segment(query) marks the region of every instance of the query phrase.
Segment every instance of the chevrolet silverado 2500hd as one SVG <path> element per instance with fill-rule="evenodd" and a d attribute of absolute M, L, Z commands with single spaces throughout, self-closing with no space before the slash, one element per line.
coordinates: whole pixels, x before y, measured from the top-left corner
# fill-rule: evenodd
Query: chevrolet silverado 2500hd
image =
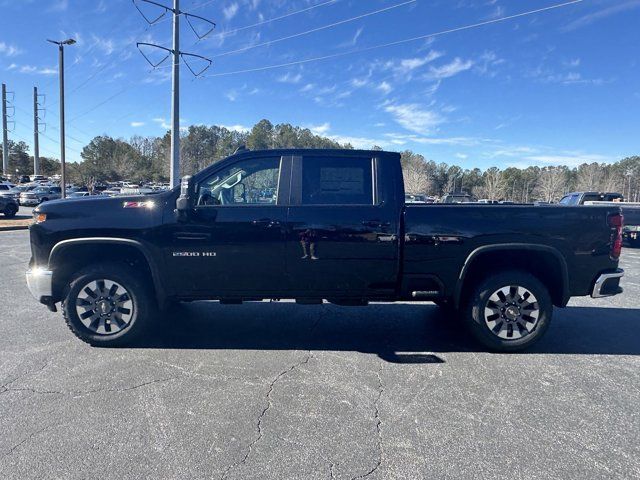
<path fill-rule="evenodd" d="M 182 180 L 182 187 L 152 196 L 92 198 L 46 202 L 34 209 L 35 223 L 30 229 L 32 256 L 26 280 L 34 297 L 54 311 L 60 302 L 68 327 L 81 339 L 93 345 L 120 345 L 138 338 L 154 322 L 156 310 L 177 301 L 216 300 L 227 303 L 286 297 L 307 304 L 327 300 L 338 305 L 359 306 L 370 302 L 431 301 L 462 317 L 477 339 L 490 349 L 508 351 L 525 348 L 540 338 L 548 328 L 554 307 L 564 307 L 571 296 L 601 297 L 621 293 L 619 283 L 624 272 L 617 267 L 621 248 L 622 218 L 619 207 L 567 207 L 557 206 L 456 204 L 406 205 L 399 154 L 379 151 L 335 150 L 242 151 Z"/>

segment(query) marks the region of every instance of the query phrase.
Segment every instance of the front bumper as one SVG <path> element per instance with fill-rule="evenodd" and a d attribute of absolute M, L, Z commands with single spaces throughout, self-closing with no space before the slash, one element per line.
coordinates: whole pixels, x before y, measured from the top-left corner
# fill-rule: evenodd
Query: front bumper
<path fill-rule="evenodd" d="M 602 273 L 599 275 L 594 284 L 591 295 L 592 298 L 599 298 L 611 296 L 622 293 L 622 289 L 619 285 L 620 280 L 624 275 L 624 270 L 620 269 L 615 270 L 617 271 Z"/>
<path fill-rule="evenodd" d="M 36 206 L 40 203 L 38 199 L 36 198 L 20 198 L 20 205 L 29 206 Z"/>
<path fill-rule="evenodd" d="M 29 269 L 26 273 L 26 279 L 29 290 L 35 299 L 42 303 L 48 304 L 52 296 L 52 280 L 53 272 L 39 267 L 35 267 Z"/>

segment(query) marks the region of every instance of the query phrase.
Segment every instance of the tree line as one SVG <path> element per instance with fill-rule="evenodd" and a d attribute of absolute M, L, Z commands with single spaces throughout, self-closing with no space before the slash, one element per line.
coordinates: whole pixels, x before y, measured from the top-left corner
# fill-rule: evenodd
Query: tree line
<path fill-rule="evenodd" d="M 480 198 L 520 202 L 545 201 L 556 201 L 567 191 L 614 191 L 623 193 L 629 201 L 640 201 L 640 156 L 627 157 L 611 164 L 586 163 L 577 167 L 559 166 L 516 168 L 467 169 L 426 159 L 422 155 L 407 150 L 400 153 L 406 192 L 438 196 L 454 191 L 463 191 Z M 68 162 L 67 173 L 70 182 L 84 184 L 100 181 L 168 181 L 169 175 L 170 135 L 168 131 L 163 137 L 134 136 L 127 140 L 104 135 L 95 137 L 82 149 L 80 162 Z M 349 144 L 341 144 L 329 138 L 317 135 L 307 129 L 286 124 L 273 124 L 267 120 L 261 120 L 247 132 L 232 130 L 219 126 L 193 125 L 181 133 L 181 172 L 186 175 L 192 174 L 236 151 L 241 145 L 253 150 L 283 148 L 354 148 Z M 29 155 L 27 143 L 9 141 L 9 171 L 26 175 L 33 174 L 33 157 Z M 42 175 L 51 176 L 60 172 L 60 162 L 54 158 L 40 157 Z"/>

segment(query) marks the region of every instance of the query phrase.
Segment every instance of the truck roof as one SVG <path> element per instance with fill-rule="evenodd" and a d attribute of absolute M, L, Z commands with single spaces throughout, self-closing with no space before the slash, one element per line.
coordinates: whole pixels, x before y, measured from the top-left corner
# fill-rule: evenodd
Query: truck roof
<path fill-rule="evenodd" d="M 284 149 L 252 150 L 247 149 L 241 150 L 227 158 L 240 158 L 246 156 L 253 156 L 262 154 L 267 155 L 277 155 L 282 156 L 303 155 L 342 156 L 394 156 L 400 159 L 400 154 L 396 152 L 392 152 L 380 150 L 368 150 L 346 149 L 316 149 L 294 148 L 288 148 Z"/>

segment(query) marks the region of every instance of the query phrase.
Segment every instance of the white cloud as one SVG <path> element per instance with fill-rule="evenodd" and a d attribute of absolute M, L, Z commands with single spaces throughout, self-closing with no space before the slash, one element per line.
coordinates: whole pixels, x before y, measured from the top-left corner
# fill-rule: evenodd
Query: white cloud
<path fill-rule="evenodd" d="M 145 124 L 145 122 L 138 121 L 134 121 L 130 123 L 130 126 L 135 128 L 144 126 Z"/>
<path fill-rule="evenodd" d="M 540 155 L 536 155 L 524 157 L 527 160 L 541 164 L 548 165 L 565 165 L 571 167 L 579 166 L 584 163 L 603 163 L 610 162 L 614 159 L 598 154 L 586 154 L 565 152 L 560 154 Z"/>
<path fill-rule="evenodd" d="M 387 94 L 391 92 L 393 88 L 392 87 L 388 82 L 384 81 L 383 81 L 375 88 L 378 90 L 379 90 L 385 94 Z"/>
<path fill-rule="evenodd" d="M 571 22 L 564 27 L 562 31 L 571 31 L 591 24 L 597 21 L 618 13 L 636 8 L 640 8 L 640 0 L 628 0 L 626 1 L 619 1 L 618 3 L 593 13 L 585 15 Z"/>
<path fill-rule="evenodd" d="M 287 72 L 286 74 L 281 76 L 277 78 L 277 81 L 283 83 L 298 83 L 302 80 L 302 76 L 300 73 L 294 74 Z"/>
<path fill-rule="evenodd" d="M 315 84 L 311 83 L 309 83 L 300 89 L 300 92 L 308 92 L 314 89 L 315 88 Z"/>
<path fill-rule="evenodd" d="M 235 90 L 231 90 L 227 92 L 226 92 L 225 96 L 229 101 L 234 102 L 238 97 L 238 92 Z"/>
<path fill-rule="evenodd" d="M 384 108 L 386 112 L 391 113 L 396 122 L 406 129 L 422 135 L 427 135 L 435 130 L 438 125 L 445 121 L 438 113 L 428 110 L 424 110 L 420 105 L 414 104 L 387 104 Z"/>
<path fill-rule="evenodd" d="M 456 158 L 458 158 L 462 160 L 466 160 L 468 157 L 468 155 L 463 153 L 457 153 L 455 154 Z"/>
<path fill-rule="evenodd" d="M 227 130 L 234 131 L 241 133 L 246 133 L 250 131 L 251 129 L 245 126 L 239 124 L 233 125 L 224 125 L 220 124 L 219 127 L 226 128 Z"/>
<path fill-rule="evenodd" d="M 581 59 L 579 58 L 574 58 L 576 59 L 571 59 L 567 61 L 563 62 L 564 66 L 568 68 L 577 68 L 581 63 Z"/>
<path fill-rule="evenodd" d="M 368 84 L 368 82 L 369 82 L 367 78 L 363 79 L 353 78 L 350 82 L 353 87 L 358 88 L 362 87 Z"/>
<path fill-rule="evenodd" d="M 422 57 L 409 58 L 401 60 L 399 63 L 399 69 L 402 71 L 407 72 L 421 67 L 439 58 L 445 54 L 434 50 L 431 50 L 426 56 Z"/>
<path fill-rule="evenodd" d="M 223 9 L 223 13 L 226 20 L 231 20 L 237 13 L 239 9 L 239 4 L 234 2 Z"/>
<path fill-rule="evenodd" d="M 362 34 L 364 27 L 360 27 L 355 33 L 353 37 L 348 41 L 344 42 L 339 45 L 341 47 L 352 47 L 356 45 L 361 34 Z"/>
<path fill-rule="evenodd" d="M 53 12 L 59 12 L 66 11 L 68 7 L 69 3 L 68 0 L 57 0 L 49 7 L 48 11 Z"/>
<path fill-rule="evenodd" d="M 329 132 L 330 128 L 330 123 L 326 122 L 322 124 L 315 126 L 312 125 L 308 127 L 310 131 L 316 135 L 325 135 Z"/>
<path fill-rule="evenodd" d="M 475 62 L 468 60 L 464 61 L 457 56 L 452 62 L 438 67 L 430 67 L 429 72 L 427 75 L 429 79 L 440 80 L 452 77 L 467 70 L 471 69 Z"/>
<path fill-rule="evenodd" d="M 12 70 L 17 68 L 20 73 L 30 74 L 45 75 L 53 75 L 58 73 L 57 68 L 45 67 L 38 67 L 30 65 L 23 65 L 18 68 L 18 65 L 14 64 L 10 66 Z"/>
<path fill-rule="evenodd" d="M 0 42 L 0 54 L 2 54 L 8 57 L 12 57 L 20 54 L 24 52 L 19 48 L 14 45 L 8 44 L 4 42 Z"/>
<path fill-rule="evenodd" d="M 111 55 L 115 49 L 115 45 L 113 39 L 102 38 L 92 34 L 93 45 L 99 49 L 107 55 Z"/>

